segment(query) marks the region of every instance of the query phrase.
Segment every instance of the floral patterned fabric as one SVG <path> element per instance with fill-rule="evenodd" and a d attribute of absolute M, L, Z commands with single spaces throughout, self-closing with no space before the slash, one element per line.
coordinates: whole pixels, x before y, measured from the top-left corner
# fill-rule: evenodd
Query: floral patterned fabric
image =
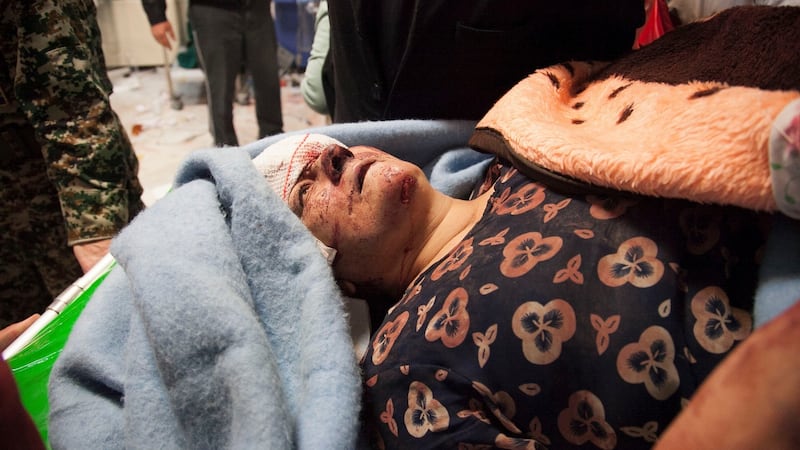
<path fill-rule="evenodd" d="M 764 240 L 762 216 L 741 209 L 650 198 L 608 198 L 562 195 L 517 173 L 515 169 L 497 163 L 490 171 L 495 189 L 482 218 L 451 253 L 418 276 L 378 329 L 363 359 L 366 431 L 377 448 L 439 448 L 484 449 L 650 448 L 710 371 L 752 329 L 751 309 L 757 271 L 757 257 Z"/>

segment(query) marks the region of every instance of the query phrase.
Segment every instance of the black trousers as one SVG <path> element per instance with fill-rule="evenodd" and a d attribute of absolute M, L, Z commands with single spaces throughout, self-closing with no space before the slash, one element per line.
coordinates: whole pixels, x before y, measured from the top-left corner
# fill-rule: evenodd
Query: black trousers
<path fill-rule="evenodd" d="M 244 65 L 252 76 L 256 115 L 259 128 L 259 138 L 282 132 L 283 128 L 278 70 L 276 34 L 269 0 L 244 0 L 240 9 L 230 9 L 190 4 L 189 17 L 194 31 L 194 38 L 200 62 L 205 74 L 210 118 L 209 125 L 216 146 L 234 146 L 239 145 L 233 123 L 233 104 L 235 97 L 237 76 Z"/>

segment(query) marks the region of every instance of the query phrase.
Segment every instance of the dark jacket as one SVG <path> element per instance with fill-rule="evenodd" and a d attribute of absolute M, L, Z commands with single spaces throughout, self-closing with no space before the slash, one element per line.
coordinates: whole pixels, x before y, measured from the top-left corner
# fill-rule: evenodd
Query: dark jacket
<path fill-rule="evenodd" d="M 142 0 L 142 5 L 147 16 L 149 22 L 151 26 L 162 22 L 167 21 L 166 12 L 166 0 Z M 226 9 L 236 9 L 241 8 L 242 0 L 191 0 L 191 3 L 195 5 L 203 5 L 216 7 Z"/>
<path fill-rule="evenodd" d="M 387 119 L 421 118 L 428 119 L 479 119 L 503 93 L 524 77 L 539 68 L 570 59 L 611 60 L 632 48 L 637 28 L 644 24 L 643 0 L 566 0 L 562 1 L 518 0 L 429 0 L 422 2 L 407 0 L 329 0 L 329 15 L 331 27 L 331 52 L 326 70 L 328 104 L 332 106 L 334 122 Z"/>

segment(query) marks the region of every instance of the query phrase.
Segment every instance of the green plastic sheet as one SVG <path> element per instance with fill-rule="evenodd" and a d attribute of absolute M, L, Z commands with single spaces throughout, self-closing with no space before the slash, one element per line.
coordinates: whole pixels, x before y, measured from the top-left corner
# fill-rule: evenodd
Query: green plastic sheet
<path fill-rule="evenodd" d="M 42 437 L 43 441 L 49 448 L 47 422 L 49 407 L 47 391 L 49 378 L 53 365 L 63 348 L 75 322 L 81 313 L 96 289 L 106 277 L 111 268 L 111 266 L 97 277 L 51 322 L 42 329 L 35 337 L 30 344 L 8 360 L 14 377 L 17 383 L 23 405 L 31 416 Z"/>

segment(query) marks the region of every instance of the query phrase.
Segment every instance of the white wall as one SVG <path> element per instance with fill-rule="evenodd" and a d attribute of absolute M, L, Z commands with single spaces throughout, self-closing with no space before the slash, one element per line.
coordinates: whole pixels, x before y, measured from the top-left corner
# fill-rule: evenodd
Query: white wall
<path fill-rule="evenodd" d="M 150 31 L 150 26 L 140 0 L 97 0 L 98 21 L 102 35 L 104 52 L 108 68 L 127 66 L 161 66 L 165 64 L 164 50 L 153 38 Z M 174 60 L 180 46 L 185 44 L 188 40 L 186 29 L 188 0 L 167 0 L 167 16 L 173 27 L 178 39 L 178 45 L 173 46 L 172 50 L 167 53 L 166 58 L 170 63 Z"/>

